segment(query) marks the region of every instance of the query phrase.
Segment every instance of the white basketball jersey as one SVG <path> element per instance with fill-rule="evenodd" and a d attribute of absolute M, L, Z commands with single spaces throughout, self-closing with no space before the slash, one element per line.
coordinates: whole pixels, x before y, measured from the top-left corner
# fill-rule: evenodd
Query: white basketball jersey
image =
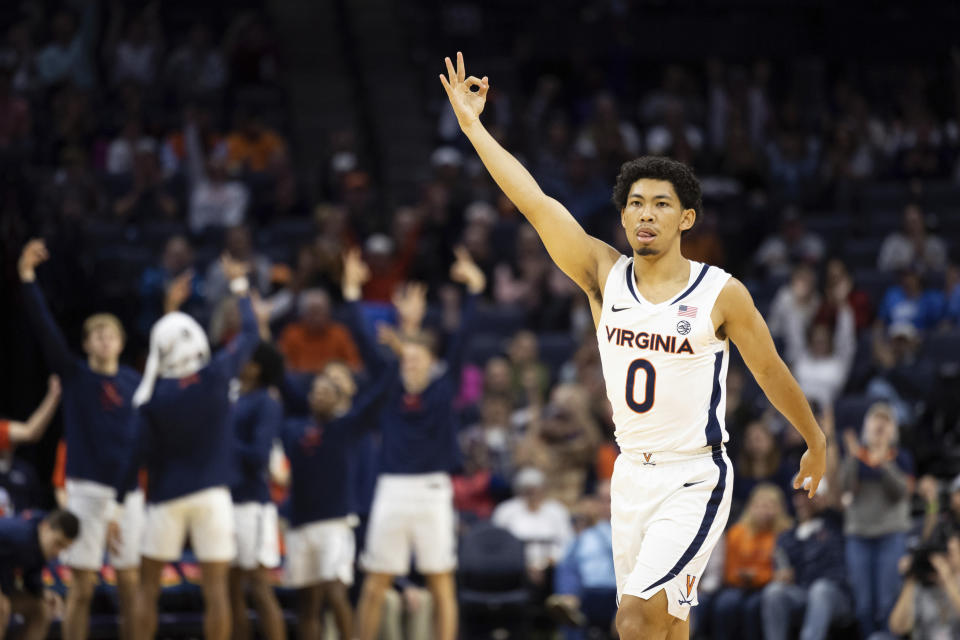
<path fill-rule="evenodd" d="M 688 286 L 671 299 L 659 304 L 651 304 L 639 294 L 634 284 L 633 259 L 622 255 L 610 272 L 605 285 L 597 336 L 608 397 L 612 405 L 616 440 L 622 452 L 637 454 L 658 452 L 691 453 L 726 442 L 728 438 L 724 423 L 726 378 L 729 352 L 728 341 L 716 338 L 711 318 L 714 303 L 730 275 L 722 269 L 692 261 Z"/>

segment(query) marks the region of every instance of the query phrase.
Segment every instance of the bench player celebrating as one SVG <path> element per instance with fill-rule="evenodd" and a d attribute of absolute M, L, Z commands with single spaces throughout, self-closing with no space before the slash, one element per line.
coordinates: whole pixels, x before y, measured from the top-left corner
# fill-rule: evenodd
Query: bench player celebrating
<path fill-rule="evenodd" d="M 588 296 L 597 333 L 608 396 L 613 407 L 617 441 L 621 450 L 612 479 L 612 530 L 619 603 L 616 625 L 623 640 L 675 640 L 689 637 L 688 611 L 697 603 L 697 582 L 729 516 L 733 468 L 725 452 L 724 406 L 729 340 L 733 341 L 772 404 L 798 429 L 808 445 L 794 487 L 805 486 L 812 497 L 825 470 L 825 439 L 800 388 L 777 353 L 768 330 L 744 285 L 718 268 L 684 259 L 680 251 L 682 232 L 692 227 L 701 207 L 700 185 L 687 165 L 664 158 L 644 157 L 623 164 L 612 195 L 633 254 L 627 257 L 585 232 L 563 205 L 543 193 L 530 174 L 484 129 L 479 119 L 489 87 L 488 78 L 466 77 L 462 55 L 458 53 L 456 67 L 446 58 L 447 75 L 439 76 L 461 127 L 495 181 L 532 224 L 555 262 Z"/>
<path fill-rule="evenodd" d="M 62 631 L 66 640 L 81 640 L 87 637 L 91 602 L 109 538 L 110 562 L 116 571 L 120 610 L 120 636 L 126 640 L 132 637 L 131 627 L 140 560 L 138 544 L 143 518 L 143 493 L 135 488 L 135 476 L 125 473 L 136 446 L 136 426 L 132 398 L 141 377 L 133 370 L 118 363 L 124 344 L 124 333 L 120 321 L 111 314 L 95 314 L 85 320 L 83 347 L 87 357 L 78 359 L 69 349 L 63 335 L 46 306 L 41 289 L 36 283 L 36 267 L 49 258 L 44 242 L 34 239 L 24 247 L 18 263 L 19 276 L 23 283 L 25 308 L 40 341 L 47 364 L 61 378 L 63 389 L 63 421 L 68 453 L 66 468 L 67 508 L 80 519 L 80 535 L 61 560 L 71 568 L 71 582 L 68 589 Z M 120 509 L 116 502 L 118 494 L 127 490 L 119 526 L 113 523 Z"/>

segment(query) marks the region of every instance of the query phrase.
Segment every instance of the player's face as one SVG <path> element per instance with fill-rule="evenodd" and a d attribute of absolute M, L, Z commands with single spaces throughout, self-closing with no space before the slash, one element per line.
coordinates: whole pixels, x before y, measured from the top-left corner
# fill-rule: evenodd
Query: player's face
<path fill-rule="evenodd" d="M 403 386 L 408 393 L 418 393 L 424 390 L 429 383 L 431 370 L 433 363 L 433 357 L 429 349 L 425 346 L 417 343 L 407 342 L 402 346 L 401 355 L 400 369 Z"/>
<path fill-rule="evenodd" d="M 49 560 L 56 557 L 68 548 L 72 544 L 72 540 L 66 537 L 63 532 L 50 526 L 46 522 L 42 522 L 39 527 L 39 536 L 41 549 L 44 556 Z"/>
<path fill-rule="evenodd" d="M 84 346 L 87 353 L 97 359 L 104 362 L 113 362 L 118 359 L 123 349 L 123 340 L 118 330 L 113 325 L 105 324 L 92 329 L 85 340 Z"/>
<path fill-rule="evenodd" d="M 691 209 L 683 209 L 673 185 L 668 181 L 643 178 L 633 183 L 629 190 L 626 205 L 621 212 L 621 220 L 630 246 L 637 255 L 656 255 L 664 252 L 679 242 L 681 232 L 692 227 L 697 213 Z"/>
<path fill-rule="evenodd" d="M 327 417 L 333 413 L 340 398 L 340 395 L 336 386 L 326 375 L 320 375 L 314 378 L 314 379 L 308 399 L 311 411 L 316 415 Z"/>

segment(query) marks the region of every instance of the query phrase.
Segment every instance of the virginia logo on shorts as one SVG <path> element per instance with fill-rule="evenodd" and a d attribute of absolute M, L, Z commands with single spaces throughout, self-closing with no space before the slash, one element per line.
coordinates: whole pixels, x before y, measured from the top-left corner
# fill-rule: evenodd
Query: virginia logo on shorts
<path fill-rule="evenodd" d="M 686 599 L 682 598 L 678 601 L 680 605 L 692 605 L 692 593 L 697 577 L 687 574 L 686 579 Z"/>
<path fill-rule="evenodd" d="M 644 460 L 643 466 L 644 465 L 646 465 L 655 466 L 657 462 L 651 461 L 652 455 L 652 453 L 642 453 Z"/>

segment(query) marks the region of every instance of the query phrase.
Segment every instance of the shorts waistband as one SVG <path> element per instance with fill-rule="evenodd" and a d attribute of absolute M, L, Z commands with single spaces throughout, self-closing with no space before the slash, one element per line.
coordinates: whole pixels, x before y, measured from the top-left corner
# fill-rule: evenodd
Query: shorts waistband
<path fill-rule="evenodd" d="M 713 456 L 716 451 L 725 454 L 727 448 L 723 445 L 712 445 L 684 452 L 670 451 L 648 452 L 629 450 L 622 451 L 620 455 L 624 456 L 629 460 L 638 464 L 653 465 L 659 463 L 664 463 L 689 461 Z"/>

